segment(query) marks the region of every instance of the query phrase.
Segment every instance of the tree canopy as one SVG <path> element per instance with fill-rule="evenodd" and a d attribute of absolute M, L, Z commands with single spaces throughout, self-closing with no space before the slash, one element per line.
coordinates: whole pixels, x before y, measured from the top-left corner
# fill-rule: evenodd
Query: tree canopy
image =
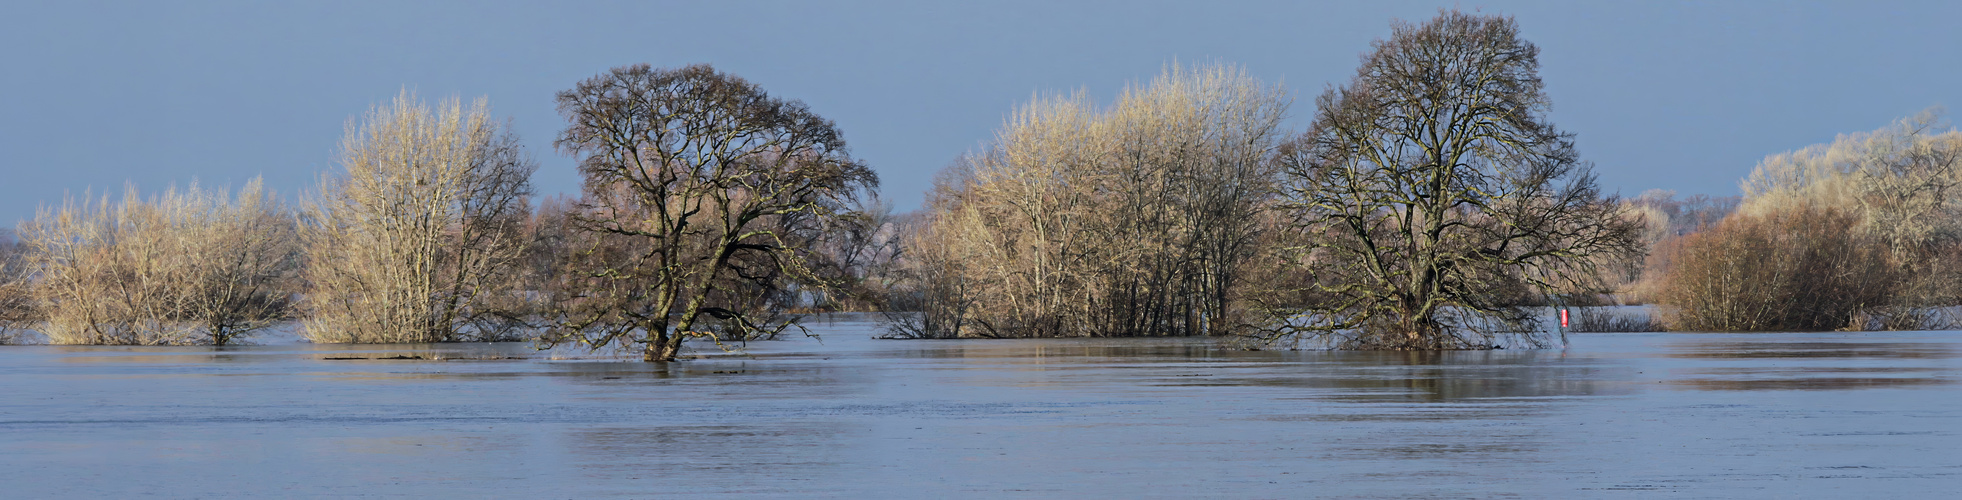
<path fill-rule="evenodd" d="M 1552 340 L 1537 332 L 1536 316 L 1520 306 L 1544 295 L 1595 290 L 1595 268 L 1602 257 L 1636 254 L 1639 228 L 1612 199 L 1604 198 L 1573 144 L 1573 135 L 1558 129 L 1545 118 L 1549 106 L 1538 71 L 1538 48 L 1521 38 L 1514 19 L 1447 11 L 1423 24 L 1397 23 L 1390 39 L 1377 41 L 1348 85 L 1328 89 L 1317 99 L 1318 113 L 1310 129 L 1281 151 L 1283 207 L 1299 235 L 1295 261 L 1305 283 L 1291 301 L 1274 300 L 1275 323 L 1262 334 L 1266 340 L 1311 338 L 1339 348 L 1426 349 L 1492 348 L 1510 336 L 1516 345 L 1541 346 Z"/>
<path fill-rule="evenodd" d="M 673 360 L 686 338 L 742 339 L 787 325 L 769 318 L 793 285 L 824 287 L 828 284 L 811 266 L 810 251 L 826 220 L 842 214 L 852 198 L 877 185 L 877 177 L 866 165 L 850 156 L 838 128 L 800 102 L 775 98 L 747 80 L 701 65 L 661 70 L 644 64 L 614 68 L 557 95 L 560 113 L 570 122 L 556 145 L 577 156 L 584 179 L 583 198 L 568 218 L 580 231 L 554 290 L 559 296 L 555 326 L 545 339 L 548 343 L 576 342 L 598 348 L 617 342 L 640 342 L 647 361 Z"/>

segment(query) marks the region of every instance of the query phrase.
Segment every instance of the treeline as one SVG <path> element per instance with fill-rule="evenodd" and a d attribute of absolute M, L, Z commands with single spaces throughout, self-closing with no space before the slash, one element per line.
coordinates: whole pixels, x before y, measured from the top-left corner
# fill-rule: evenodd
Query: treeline
<path fill-rule="evenodd" d="M 771 337 L 795 327 L 796 312 L 891 311 L 893 336 L 912 338 L 1165 336 L 1229 336 L 1257 348 L 1302 345 L 1365 349 L 1481 349 L 1558 343 L 1539 322 L 1547 304 L 1658 303 L 1669 328 L 1694 330 L 1905 328 L 1947 324 L 1943 308 L 1962 300 L 1955 170 L 1962 134 L 1941 130 L 1935 114 L 1764 161 L 1739 199 L 1651 193 L 1626 201 L 1601 192 L 1569 133 L 1551 125 L 1535 48 L 1510 18 L 1445 11 L 1425 24 L 1400 23 L 1365 56 L 1351 81 L 1320 93 L 1307 131 L 1283 130 L 1294 103 L 1287 90 L 1226 64 L 1174 65 L 1101 107 L 1080 93 L 1040 96 L 1015 109 L 991 141 L 941 171 L 921 211 L 899 215 L 876 197 L 877 176 L 850 153 L 837 126 L 805 107 L 706 66 L 613 68 L 555 96 L 566 126 L 553 144 L 576 159 L 583 182 L 578 196 L 535 199 L 529 179 L 537 164 L 482 101 L 425 103 L 407 92 L 348 123 L 335 170 L 293 203 L 283 202 L 255 181 L 235 191 L 193 185 L 146 198 L 130 188 L 119 198 L 83 196 L 43 210 L 0 244 L 0 342 L 32 328 L 58 344 L 231 344 L 273 325 L 298 320 L 300 336 L 315 342 L 435 342 L 509 340 L 635 350 L 648 361 L 673 360 L 689 338 L 721 343 Z"/>
<path fill-rule="evenodd" d="M 582 195 L 533 201 L 530 177 L 537 165 L 482 99 L 468 106 L 453 98 L 431 105 L 406 92 L 349 123 L 338 156 L 339 170 L 323 175 L 317 190 L 288 205 L 253 181 L 235 192 L 193 185 L 145 198 L 130 187 L 120 199 L 86 195 L 46 209 L 19 226 L 17 238 L 0 239 L 0 340 L 13 341 L 28 328 L 59 344 L 232 344 L 277 323 L 298 320 L 300 336 L 314 342 L 371 343 L 527 340 L 640 350 L 649 361 L 674 359 L 683 339 L 744 340 L 777 334 L 790 324 L 776 313 L 798 307 L 872 307 L 879 302 L 858 290 L 895 256 L 889 209 L 876 210 L 875 175 L 849 154 L 835 126 L 797 102 L 774 98 L 749 82 L 702 65 L 663 70 L 641 65 L 613 69 L 557 96 L 569 125 L 557 145 L 581 159 Z"/>
<path fill-rule="evenodd" d="M 23 320 L 39 320 L 39 330 L 57 344 L 166 344 L 207 343 L 224 345 L 280 320 L 290 307 L 300 248 L 293 216 L 254 180 L 236 194 L 193 186 L 142 199 L 132 187 L 114 204 L 107 198 L 71 200 L 19 228 L 21 240 L 10 263 L 21 266 L 22 273 L 9 273 L 15 281 L 6 285 L 16 309 L 8 315 L 17 326 Z"/>
<path fill-rule="evenodd" d="M 961 158 L 940 175 L 906 248 L 902 281 L 924 312 L 899 321 L 895 335 L 924 338 L 1185 335 L 1231 335 L 1257 347 L 1307 342 L 1327 347 L 1377 349 L 1475 349 L 1552 344 L 1532 307 L 1555 297 L 1607 292 L 1613 276 L 1640 256 L 1641 217 L 1600 191 L 1567 134 L 1545 121 L 1546 99 L 1537 72 L 1537 48 L 1522 39 L 1513 19 L 1448 11 L 1426 24 L 1397 24 L 1391 38 L 1377 42 L 1352 81 L 1320 95 L 1312 128 L 1299 134 L 1279 128 L 1293 101 L 1280 86 L 1262 82 L 1231 66 L 1172 67 L 1153 81 L 1126 89 L 1109 108 L 1098 108 L 1079 94 L 1039 97 L 1016 111 L 986 147 Z"/>
<path fill-rule="evenodd" d="M 1100 108 L 1081 93 L 1041 97 L 1016 110 L 991 143 L 943 171 L 922 212 L 897 217 L 873 195 L 878 179 L 849 153 L 834 123 L 709 66 L 615 68 L 556 95 L 566 126 L 554 145 L 577 158 L 584 181 L 579 196 L 533 202 L 528 179 L 536 165 L 482 102 L 425 104 L 407 93 L 350 123 L 335 171 L 293 206 L 280 205 L 254 183 L 237 194 L 195 187 L 159 197 L 71 201 L 24 224 L 5 268 L 9 325 L 32 324 L 60 343 L 230 343 L 278 321 L 299 319 L 301 336 L 317 342 L 420 342 L 533 339 L 548 345 L 629 346 L 649 360 L 673 359 L 686 339 L 741 340 L 775 335 L 794 325 L 785 312 L 852 309 L 899 311 L 893 335 L 926 338 L 1191 335 L 1232 335 L 1261 346 L 1305 340 L 1345 348 L 1456 349 L 1548 344 L 1529 308 L 1553 296 L 1604 292 L 1603 272 L 1638 256 L 1641 220 L 1598 188 L 1567 134 L 1548 123 L 1535 46 L 1521 39 L 1513 19 L 1448 11 L 1424 24 L 1397 24 L 1392 37 L 1378 42 L 1350 83 L 1323 92 L 1308 132 L 1282 130 L 1293 103 L 1286 90 L 1227 65 L 1175 66 Z"/>
<path fill-rule="evenodd" d="M 1946 124 L 1937 108 L 1871 132 L 1841 136 L 1833 142 L 1767 157 L 1742 184 L 1745 195 L 1735 211 L 1704 231 L 1659 242 L 1652 256 L 1649 274 L 1657 278 L 1654 298 L 1669 329 L 1693 331 L 1789 331 L 1953 328 L 1959 323 L 1950 308 L 1962 303 L 1962 193 L 1955 189 L 1962 181 L 1962 134 Z"/>
<path fill-rule="evenodd" d="M 1955 200 L 1962 137 L 1933 110 L 1879 130 L 1767 158 L 1745 182 L 1743 197 L 1688 196 L 1658 190 L 1626 201 L 1600 194 L 1566 134 L 1545 123 L 1533 46 L 1519 39 L 1510 19 L 1447 13 L 1423 25 L 1402 25 L 1367 56 L 1354 81 L 1320 96 L 1312 129 L 1296 135 L 1277 126 L 1292 104 L 1285 91 L 1227 66 L 1174 67 L 1150 82 L 1128 88 L 1106 109 L 1088 102 L 1081 93 L 1038 97 L 1015 111 L 989 144 L 943 171 L 907 238 L 897 282 L 922 314 L 900 317 L 894 335 L 925 338 L 1182 335 L 1234 335 L 1260 347 L 1306 340 L 1338 348 L 1439 349 L 1549 344 L 1539 321 L 1546 305 L 1655 304 L 1655 316 L 1608 326 L 1624 330 L 1783 331 L 1952 328 L 1962 323 L 1962 203 Z"/>

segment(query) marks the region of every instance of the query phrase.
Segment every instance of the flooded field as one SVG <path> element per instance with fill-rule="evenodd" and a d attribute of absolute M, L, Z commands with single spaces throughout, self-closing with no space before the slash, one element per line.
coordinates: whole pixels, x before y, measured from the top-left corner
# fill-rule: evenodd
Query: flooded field
<path fill-rule="evenodd" d="M 581 498 L 698 494 L 755 497 L 1521 497 L 1538 498 L 1935 497 L 1962 491 L 1962 332 L 1776 334 L 1579 334 L 1566 350 L 1433 353 L 1246 352 L 1218 350 L 1203 340 L 893 341 L 869 339 L 877 324 L 845 321 L 815 325 L 822 338 L 752 343 L 744 356 L 697 350 L 706 357 L 664 366 L 629 361 L 557 358 L 520 344 L 373 346 L 286 344 L 235 348 L 0 346 L 0 481 L 6 497 L 283 497 L 302 496 Z"/>

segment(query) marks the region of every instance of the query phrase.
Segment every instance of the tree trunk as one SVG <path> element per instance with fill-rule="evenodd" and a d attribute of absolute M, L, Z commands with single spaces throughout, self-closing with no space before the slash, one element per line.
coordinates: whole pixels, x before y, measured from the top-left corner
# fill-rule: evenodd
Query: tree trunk
<path fill-rule="evenodd" d="M 658 362 L 675 361 L 679 350 L 680 344 L 677 337 L 671 337 L 662 341 L 648 343 L 647 347 L 643 354 L 643 362 Z"/>
<path fill-rule="evenodd" d="M 648 329 L 649 335 L 643 354 L 643 362 L 658 362 L 673 361 L 678 352 L 680 335 L 669 335 L 665 325 L 649 325 Z"/>

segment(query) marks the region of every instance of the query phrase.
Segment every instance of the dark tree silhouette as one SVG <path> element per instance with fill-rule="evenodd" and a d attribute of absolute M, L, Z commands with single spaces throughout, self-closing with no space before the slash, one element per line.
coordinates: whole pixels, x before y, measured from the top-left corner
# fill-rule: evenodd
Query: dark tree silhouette
<path fill-rule="evenodd" d="M 1543 294 L 1595 290 L 1596 263 L 1638 253 L 1638 224 L 1598 192 L 1588 164 L 1579 160 L 1570 135 L 1548 123 L 1535 46 L 1521 39 L 1514 19 L 1447 11 L 1423 25 L 1397 24 L 1389 40 L 1378 40 L 1349 85 L 1327 90 L 1317 100 L 1319 111 L 1309 131 L 1282 149 L 1283 204 L 1301 235 L 1298 259 L 1307 288 L 1290 303 L 1270 302 L 1277 321 L 1260 335 L 1266 341 L 1313 339 L 1335 348 L 1390 349 L 1490 349 L 1509 336 L 1517 345 L 1538 346 L 1550 344 L 1527 309 L 1517 306 Z"/>
<path fill-rule="evenodd" d="M 557 273 L 555 325 L 544 339 L 549 344 L 576 342 L 596 348 L 619 342 L 642 342 L 645 361 L 672 361 L 687 338 L 740 339 L 778 332 L 789 323 L 765 316 L 799 285 L 825 285 L 824 274 L 811 268 L 811 247 L 829 219 L 841 215 L 854 197 L 878 184 L 874 172 L 850 156 L 837 128 L 799 102 L 773 98 L 755 85 L 702 64 L 676 69 L 654 69 L 645 64 L 616 68 L 557 95 L 560 113 L 570 121 L 556 146 L 579 157 L 584 196 L 568 217 L 575 230 L 564 272 Z"/>

